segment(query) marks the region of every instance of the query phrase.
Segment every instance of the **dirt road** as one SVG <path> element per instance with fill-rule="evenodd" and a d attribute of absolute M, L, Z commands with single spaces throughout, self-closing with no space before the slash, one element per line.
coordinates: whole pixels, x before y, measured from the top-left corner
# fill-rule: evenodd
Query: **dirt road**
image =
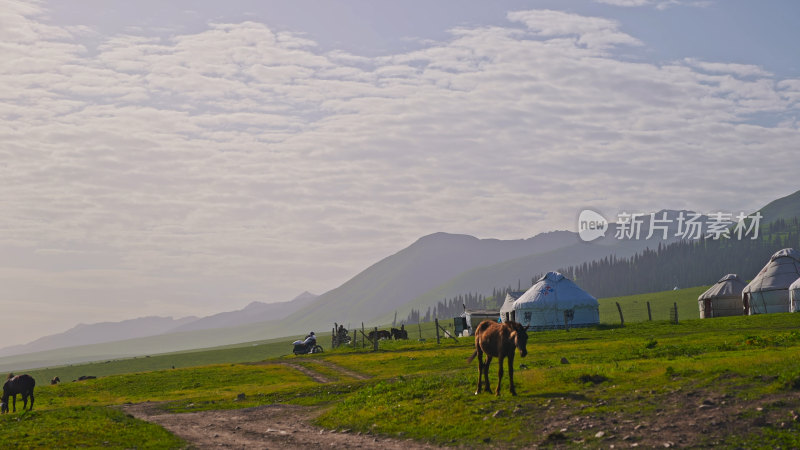
<path fill-rule="evenodd" d="M 144 403 L 124 406 L 124 411 L 140 419 L 158 424 L 187 441 L 195 448 L 270 449 L 370 448 L 378 447 L 388 450 L 413 449 L 431 449 L 435 447 L 408 440 L 387 439 L 370 435 L 321 429 L 310 424 L 317 413 L 315 409 L 292 405 L 271 405 L 235 410 L 208 411 L 178 414 L 166 413 L 158 408 L 158 403 Z"/>
<path fill-rule="evenodd" d="M 390 439 L 342 430 L 325 430 L 310 424 L 319 412 L 316 408 L 279 404 L 234 410 L 207 411 L 177 414 L 164 412 L 158 403 L 149 402 L 123 406 L 123 410 L 137 418 L 161 425 L 166 429 L 189 442 L 193 447 L 201 449 L 211 448 L 262 449 L 370 448 L 380 447 L 385 450 L 416 449 L 432 449 L 436 447 L 409 440 Z M 300 364 L 280 363 L 300 371 L 319 383 L 331 382 L 328 377 Z M 367 379 L 364 375 L 353 372 L 329 362 L 324 362 L 325 366 L 352 378 Z"/>

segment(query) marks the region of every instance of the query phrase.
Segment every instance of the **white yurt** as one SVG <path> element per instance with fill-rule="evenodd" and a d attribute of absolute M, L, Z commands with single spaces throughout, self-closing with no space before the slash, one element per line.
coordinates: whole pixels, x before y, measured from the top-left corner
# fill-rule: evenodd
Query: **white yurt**
<path fill-rule="evenodd" d="M 705 318 L 742 315 L 744 314 L 744 309 L 742 299 L 742 292 L 746 285 L 736 274 L 728 274 L 702 294 L 698 298 L 700 317 Z"/>
<path fill-rule="evenodd" d="M 794 313 L 800 311 L 800 278 L 799 278 L 791 284 L 789 288 L 791 304 L 791 309 Z"/>
<path fill-rule="evenodd" d="M 800 252 L 792 248 L 787 248 L 776 252 L 769 261 L 753 280 L 743 289 L 742 296 L 744 307 L 749 315 L 780 312 L 792 312 L 792 304 L 789 289 L 790 285 L 800 277 Z"/>
<path fill-rule="evenodd" d="M 570 328 L 595 325 L 599 324 L 599 305 L 597 299 L 558 272 L 549 272 L 516 300 L 508 296 L 500 311 L 501 321 L 512 320 L 536 330 L 565 328 L 565 316 Z"/>

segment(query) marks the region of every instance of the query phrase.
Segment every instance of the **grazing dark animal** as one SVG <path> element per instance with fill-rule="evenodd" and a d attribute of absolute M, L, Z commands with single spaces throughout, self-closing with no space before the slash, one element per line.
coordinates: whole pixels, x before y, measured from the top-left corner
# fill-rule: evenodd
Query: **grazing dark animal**
<path fill-rule="evenodd" d="M 76 380 L 73 381 L 81 381 L 93 379 L 96 379 L 96 376 L 81 376 Z"/>
<path fill-rule="evenodd" d="M 467 359 L 470 363 L 477 355 L 479 366 L 479 374 L 476 395 L 482 391 L 481 377 L 483 376 L 486 391 L 492 393 L 489 381 L 489 367 L 493 357 L 499 358 L 498 382 L 495 395 L 499 396 L 503 372 L 503 359 L 508 358 L 508 369 L 511 395 L 516 395 L 513 378 L 513 363 L 515 352 L 515 348 L 519 350 L 521 357 L 525 357 L 527 353 L 526 346 L 528 337 L 527 328 L 514 321 L 499 323 L 489 320 L 485 320 L 478 325 L 475 332 L 475 352 Z M 484 352 L 487 357 L 485 363 L 483 359 Z"/>
<path fill-rule="evenodd" d="M 389 331 L 385 330 L 378 330 L 377 333 L 377 339 L 391 339 L 392 337 L 391 333 Z M 367 334 L 369 339 L 374 341 L 376 337 L 376 334 L 374 330 Z"/>
<path fill-rule="evenodd" d="M 58 385 L 56 384 L 60 383 L 60 378 L 57 376 L 52 379 L 51 378 L 50 384 L 53 385 Z"/>
<path fill-rule="evenodd" d="M 32 410 L 34 402 L 34 393 L 35 381 L 30 375 L 26 374 L 15 376 L 11 373 L 3 386 L 3 391 L 0 406 L 0 413 L 5 413 L 9 412 L 8 402 L 9 396 L 12 398 L 13 412 L 16 412 L 16 395 L 21 393 L 23 400 L 23 410 L 27 409 L 28 397 L 30 397 L 30 410 Z"/>
<path fill-rule="evenodd" d="M 406 330 L 404 329 L 391 328 L 390 332 L 393 339 L 397 340 L 404 339 L 408 339 L 408 335 Z"/>

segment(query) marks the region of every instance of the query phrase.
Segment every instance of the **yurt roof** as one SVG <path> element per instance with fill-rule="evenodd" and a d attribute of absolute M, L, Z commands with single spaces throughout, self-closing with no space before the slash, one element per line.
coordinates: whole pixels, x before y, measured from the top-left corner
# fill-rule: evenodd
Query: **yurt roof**
<path fill-rule="evenodd" d="M 517 309 L 547 307 L 552 307 L 557 305 L 559 309 L 569 309 L 577 306 L 590 305 L 597 306 L 598 300 L 559 272 L 548 272 L 519 298 L 514 303 L 514 308 Z"/>
<path fill-rule="evenodd" d="M 700 301 L 709 299 L 720 298 L 731 298 L 740 297 L 746 283 L 739 278 L 737 274 L 728 274 L 721 279 L 702 294 L 698 298 Z"/>
<path fill-rule="evenodd" d="M 743 290 L 743 292 L 766 291 L 787 289 L 800 275 L 800 252 L 792 248 L 787 248 L 779 251 L 773 254 L 769 261 L 759 273 Z"/>

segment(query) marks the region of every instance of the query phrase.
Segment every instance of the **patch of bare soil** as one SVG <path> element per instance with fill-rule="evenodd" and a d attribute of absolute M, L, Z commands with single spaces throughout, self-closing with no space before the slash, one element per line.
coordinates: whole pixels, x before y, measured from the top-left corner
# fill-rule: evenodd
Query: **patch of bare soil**
<path fill-rule="evenodd" d="M 766 427 L 785 429 L 796 429 L 800 420 L 800 393 L 795 391 L 761 398 L 756 400 L 742 400 L 730 395 L 722 395 L 701 390 L 686 391 L 679 391 L 653 399 L 642 393 L 638 399 L 643 407 L 648 406 L 647 414 L 631 410 L 601 414 L 575 414 L 575 403 L 564 398 L 554 398 L 547 401 L 541 445 L 559 448 L 575 448 L 588 444 L 587 440 L 597 439 L 609 448 L 629 448 L 633 447 L 652 448 L 682 448 L 713 447 L 720 444 L 728 435 L 741 435 Z M 601 407 L 605 405 L 602 401 L 596 404 L 584 404 L 577 407 Z M 654 413 L 649 407 L 656 405 Z"/>
<path fill-rule="evenodd" d="M 143 403 L 123 406 L 123 410 L 137 418 L 161 425 L 166 429 L 189 442 L 193 448 L 203 449 L 211 448 L 260 449 L 276 448 L 287 449 L 349 448 L 380 448 L 389 450 L 412 449 L 431 449 L 435 447 L 410 440 L 389 439 L 376 436 L 353 433 L 348 430 L 325 430 L 314 426 L 309 423 L 319 412 L 313 408 L 291 405 L 271 405 L 235 410 L 208 411 L 177 414 L 167 413 L 159 409 L 159 403 Z"/>

